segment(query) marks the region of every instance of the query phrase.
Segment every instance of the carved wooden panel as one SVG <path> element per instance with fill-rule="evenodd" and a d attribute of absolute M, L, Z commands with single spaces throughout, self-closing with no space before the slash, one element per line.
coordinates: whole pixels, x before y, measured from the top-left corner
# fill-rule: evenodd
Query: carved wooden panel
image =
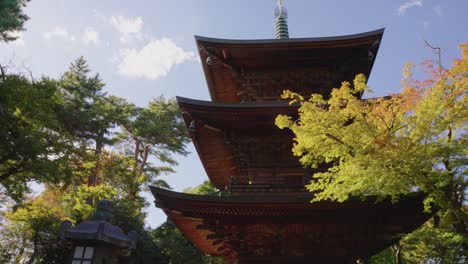
<path fill-rule="evenodd" d="M 327 69 L 322 69 L 318 70 L 308 70 L 288 71 L 266 72 L 247 72 L 239 76 L 238 80 L 240 84 L 240 88 L 238 92 L 243 101 L 262 101 L 279 100 L 283 90 L 288 89 L 303 94 L 319 93 L 323 94 L 333 86 L 334 79 L 336 74 Z"/>

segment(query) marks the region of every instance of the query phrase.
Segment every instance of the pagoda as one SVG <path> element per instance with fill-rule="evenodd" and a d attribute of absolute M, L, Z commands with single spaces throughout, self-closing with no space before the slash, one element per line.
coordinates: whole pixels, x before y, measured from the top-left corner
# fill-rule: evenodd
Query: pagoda
<path fill-rule="evenodd" d="M 178 102 L 195 147 L 211 183 L 218 189 L 230 191 L 230 196 L 207 196 L 179 193 L 151 186 L 156 204 L 193 244 L 208 255 L 223 257 L 229 263 L 355 263 L 360 259 L 364 260 L 395 243 L 405 234 L 415 229 L 428 219 L 430 215 L 423 213 L 422 194 L 407 195 L 398 202 L 352 199 L 343 203 L 324 201 L 311 204 L 312 194 L 303 187 L 310 182 L 314 173 L 328 169 L 325 164 L 317 169 L 304 168 L 292 154 L 293 134 L 289 131 L 276 128 L 274 121 L 278 114 L 297 115 L 298 107 L 280 99 L 283 90 L 288 89 L 304 95 L 319 93 L 326 97 L 330 94 L 333 87 L 339 87 L 342 81 L 352 81 L 357 74 L 362 73 L 369 77 L 383 35 L 384 29 L 353 35 L 335 37 L 290 39 L 286 23 L 287 13 L 280 0 L 276 12 L 276 39 L 266 40 L 232 40 L 195 37 L 212 101 L 202 101 L 178 97 Z"/>

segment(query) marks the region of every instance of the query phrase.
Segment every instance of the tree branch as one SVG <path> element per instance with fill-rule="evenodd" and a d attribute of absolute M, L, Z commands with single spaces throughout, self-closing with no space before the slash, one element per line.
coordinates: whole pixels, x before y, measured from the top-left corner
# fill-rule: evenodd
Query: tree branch
<path fill-rule="evenodd" d="M 143 173 L 145 165 L 146 165 L 149 154 L 149 150 L 151 146 L 152 145 L 146 145 L 144 150 L 143 159 L 140 165 L 139 171 L 138 172 L 138 176 L 139 176 Z"/>
<path fill-rule="evenodd" d="M 353 152 L 354 152 L 354 148 L 351 146 L 350 146 L 338 138 L 328 133 L 325 133 L 325 137 L 326 136 L 331 139 L 332 139 L 337 142 L 343 145 Z"/>
<path fill-rule="evenodd" d="M 0 175 L 0 182 L 1 182 L 7 179 L 14 174 L 20 172 L 24 171 L 24 169 L 20 166 L 15 166 L 17 167 L 12 167 L 10 168 L 4 173 Z"/>
<path fill-rule="evenodd" d="M 1 77 L 3 81 L 6 81 L 6 76 L 5 69 L 0 63 L 0 69 Z"/>
<path fill-rule="evenodd" d="M 135 164 L 136 164 L 138 160 L 138 156 L 140 144 L 140 140 L 136 137 L 133 137 L 133 138 L 135 141 L 135 146 L 133 160 L 134 158 Z"/>

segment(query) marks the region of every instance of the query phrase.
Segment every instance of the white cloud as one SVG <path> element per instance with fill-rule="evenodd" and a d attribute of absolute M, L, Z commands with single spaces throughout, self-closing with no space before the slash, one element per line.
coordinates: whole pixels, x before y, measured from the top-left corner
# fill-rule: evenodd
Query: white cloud
<path fill-rule="evenodd" d="M 408 9 L 415 7 L 422 7 L 423 5 L 424 0 L 410 0 L 400 5 L 398 10 L 398 14 L 400 15 L 404 15 Z"/>
<path fill-rule="evenodd" d="M 443 11 L 441 6 L 440 5 L 436 5 L 433 9 L 436 14 L 441 17 L 442 15 L 443 17 Z"/>
<path fill-rule="evenodd" d="M 129 77 L 140 77 L 154 80 L 166 76 L 175 65 L 183 63 L 192 60 L 196 57 L 193 52 L 188 52 L 179 47 L 170 39 L 166 38 L 151 41 L 140 50 L 134 49 L 124 49 L 120 51 L 118 70 L 121 75 Z"/>
<path fill-rule="evenodd" d="M 125 34 L 134 33 L 139 33 L 141 30 L 143 23 L 142 17 L 138 17 L 134 19 L 125 17 L 123 16 L 112 16 L 110 20 L 111 24 L 115 27 L 115 29 L 121 33 Z"/>
<path fill-rule="evenodd" d="M 75 39 L 74 36 L 70 35 L 67 30 L 67 29 L 64 28 L 59 26 L 57 26 L 52 29 L 43 33 L 43 38 L 47 40 L 49 40 L 53 38 L 57 38 L 68 39 L 73 41 Z"/>
<path fill-rule="evenodd" d="M 100 41 L 99 36 L 99 32 L 90 27 L 87 27 L 83 33 L 82 37 L 82 41 L 86 44 L 98 44 Z"/>
<path fill-rule="evenodd" d="M 12 41 L 13 44 L 17 46 L 25 46 L 25 42 L 23 36 L 23 32 L 19 31 L 14 31 L 8 34 L 11 35 L 9 36 L 16 37 L 16 40 Z"/>
<path fill-rule="evenodd" d="M 122 34 L 120 39 L 121 43 L 128 43 L 134 39 L 139 40 L 143 39 L 141 32 L 143 21 L 141 17 L 134 18 L 130 18 L 122 16 L 112 16 L 110 19 L 111 26 L 112 24 L 116 30 Z"/>

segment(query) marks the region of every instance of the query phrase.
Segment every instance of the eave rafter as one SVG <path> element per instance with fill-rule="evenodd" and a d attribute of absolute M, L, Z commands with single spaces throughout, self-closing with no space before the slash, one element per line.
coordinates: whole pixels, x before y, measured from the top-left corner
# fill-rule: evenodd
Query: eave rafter
<path fill-rule="evenodd" d="M 293 116 L 297 114 L 298 106 L 281 101 L 272 102 L 235 104 L 229 103 L 216 103 L 177 97 L 179 105 L 183 112 L 184 119 L 203 165 L 210 179 L 215 186 L 220 189 L 230 188 L 231 184 L 262 184 L 264 180 L 262 175 L 273 173 L 273 177 L 293 176 L 293 174 L 301 177 L 306 173 L 297 160 L 289 154 L 292 147 L 292 136 L 291 132 L 277 128 L 274 121 L 278 114 L 287 114 Z M 295 180 L 301 190 L 305 184 L 302 180 Z M 277 185 L 282 185 L 291 181 L 283 180 Z M 252 181 L 252 177 L 261 177 Z"/>
<path fill-rule="evenodd" d="M 213 101 L 235 102 L 277 100 L 281 90 L 287 88 L 309 95 L 312 88 L 316 92 L 324 94 L 335 85 L 345 80 L 351 81 L 357 73 L 364 73 L 369 77 L 373 63 L 377 55 L 384 29 L 353 35 L 323 38 L 314 38 L 275 40 L 233 40 L 217 39 L 195 36 L 199 48 L 200 56 L 211 96 Z M 326 76 L 332 76 L 331 80 L 319 79 Z M 288 77 L 281 76 L 289 73 Z M 279 82 L 274 80 L 283 80 Z"/>
<path fill-rule="evenodd" d="M 157 200 L 157 206 L 165 210 L 174 222 L 190 240 L 210 255 L 222 256 L 234 262 L 240 259 L 259 257 L 259 249 L 263 250 L 262 254 L 286 258 L 293 258 L 312 254 L 327 263 L 327 258 L 339 263 L 357 256 L 376 253 L 398 240 L 400 234 L 407 233 L 428 219 L 432 215 L 424 212 L 422 201 L 425 197 L 421 194 L 404 195 L 398 203 L 393 204 L 390 200 L 377 202 L 374 198 L 369 197 L 367 201 L 353 200 L 342 203 L 324 202 L 310 204 L 311 193 L 297 196 L 280 197 L 276 195 L 270 196 L 230 197 L 202 196 L 178 193 L 158 188 L 150 187 Z"/>

